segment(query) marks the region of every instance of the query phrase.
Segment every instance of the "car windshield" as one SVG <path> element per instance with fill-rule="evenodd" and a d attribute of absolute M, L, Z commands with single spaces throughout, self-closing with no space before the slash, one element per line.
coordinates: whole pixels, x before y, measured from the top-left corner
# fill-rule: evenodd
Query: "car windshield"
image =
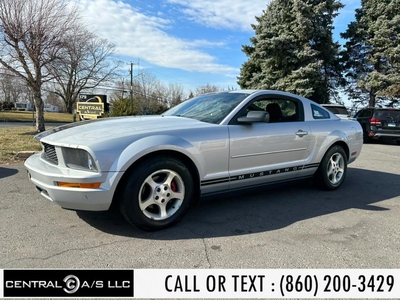
<path fill-rule="evenodd" d="M 162 114 L 165 116 L 175 116 L 191 118 L 201 121 L 215 124 L 219 124 L 236 106 L 249 95 L 245 93 L 219 93 L 202 95 L 186 101 L 170 109 Z"/>

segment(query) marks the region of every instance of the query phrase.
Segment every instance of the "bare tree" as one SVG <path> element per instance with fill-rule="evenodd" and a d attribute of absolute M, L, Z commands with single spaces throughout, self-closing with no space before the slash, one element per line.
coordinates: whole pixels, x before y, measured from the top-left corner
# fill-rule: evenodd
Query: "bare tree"
<path fill-rule="evenodd" d="M 135 79 L 133 85 L 133 90 L 135 95 L 134 100 L 138 102 L 139 108 L 139 114 L 152 114 L 157 113 L 161 110 L 166 107 L 165 87 L 155 75 L 149 72 L 141 72 Z"/>
<path fill-rule="evenodd" d="M 118 101 L 119 100 L 123 99 L 129 95 L 129 87 L 125 81 L 125 80 L 126 79 L 122 78 L 117 81 L 114 82 L 114 86 L 113 90 L 109 96 L 110 102 Z"/>
<path fill-rule="evenodd" d="M 8 74 L 5 72 L 1 74 L 0 79 L 0 89 L 2 93 L 2 95 L 1 100 L 8 103 L 13 101 L 11 94 L 12 89 L 13 85 L 12 83 L 13 79 L 13 76 L 8 73 Z"/>
<path fill-rule="evenodd" d="M 45 103 L 51 105 L 57 106 L 59 109 L 59 111 L 61 111 L 65 112 L 65 108 L 64 103 L 57 94 L 53 91 L 52 92 L 48 92 L 46 96 Z"/>
<path fill-rule="evenodd" d="M 24 95 L 27 101 L 27 96 L 28 90 L 25 84 L 25 82 L 21 82 L 21 78 L 20 78 L 6 70 L 0 70 L 0 92 L 2 95 L 1 100 L 10 103 L 14 103 L 20 101 Z"/>
<path fill-rule="evenodd" d="M 219 89 L 217 86 L 209 84 L 204 84 L 206 85 L 202 85 L 196 88 L 195 94 L 196 96 L 208 93 L 216 92 L 220 91 L 220 87 Z"/>
<path fill-rule="evenodd" d="M 32 92 L 37 113 L 36 116 L 36 129 L 40 132 L 45 130 L 44 113 L 44 104 L 42 98 L 42 84 L 52 78 L 48 68 L 51 63 L 56 59 L 67 42 L 66 38 L 71 30 L 77 22 L 78 15 L 76 9 L 70 9 L 67 3 L 61 0 L 0 0 L 0 64 L 9 71 L 23 79 Z"/>
<path fill-rule="evenodd" d="M 51 65 L 51 72 L 55 77 L 57 84 L 55 91 L 63 100 L 66 106 L 67 112 L 72 113 L 73 107 L 79 95 L 82 91 L 96 88 L 100 84 L 108 80 L 112 80 L 119 65 L 118 61 L 113 63 L 109 61 L 110 56 L 114 53 L 115 46 L 107 42 L 107 40 L 98 38 L 96 35 L 78 26 L 70 35 L 67 43 L 59 56 Z"/>
<path fill-rule="evenodd" d="M 167 92 L 168 106 L 171 107 L 175 106 L 180 103 L 184 100 L 184 95 L 183 97 L 184 91 L 182 85 L 173 83 L 170 83 L 168 86 Z"/>

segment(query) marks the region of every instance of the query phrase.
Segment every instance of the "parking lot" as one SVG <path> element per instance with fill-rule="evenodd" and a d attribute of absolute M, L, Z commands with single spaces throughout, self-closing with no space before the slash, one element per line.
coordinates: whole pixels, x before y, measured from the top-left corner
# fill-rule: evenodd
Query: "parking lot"
<path fill-rule="evenodd" d="M 216 196 L 203 199 L 197 207 L 189 212 L 175 227 L 160 232 L 144 232 L 132 227 L 116 212 L 78 212 L 65 210 L 41 197 L 29 182 L 23 165 L 0 165 L 0 268 L 315 268 L 399 268 L 400 254 L 400 146 L 388 144 L 373 143 L 364 145 L 362 153 L 358 160 L 350 165 L 345 183 L 339 190 L 331 192 L 320 191 L 311 184 L 305 182 L 273 188 L 258 188 L 248 192 Z"/>

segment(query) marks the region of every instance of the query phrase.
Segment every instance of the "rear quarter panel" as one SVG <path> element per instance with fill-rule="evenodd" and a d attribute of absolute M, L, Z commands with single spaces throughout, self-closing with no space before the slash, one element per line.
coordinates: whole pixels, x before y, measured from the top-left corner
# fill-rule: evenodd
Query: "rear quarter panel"
<path fill-rule="evenodd" d="M 332 145 L 339 143 L 344 143 L 348 149 L 348 163 L 353 162 L 360 154 L 363 142 L 363 133 L 362 128 L 358 121 L 354 119 L 342 119 L 335 115 L 335 114 L 324 108 L 329 114 L 329 119 L 314 119 L 311 106 L 317 104 L 311 100 L 302 98 L 303 99 L 305 119 L 309 126 L 315 138 L 315 144 L 314 148 L 315 154 L 313 160 L 316 163 L 320 163 L 325 154 Z"/>
<path fill-rule="evenodd" d="M 312 162 L 319 163 L 329 148 L 338 143 L 344 143 L 348 149 L 344 149 L 348 152 L 348 163 L 353 162 L 360 154 L 363 142 L 362 128 L 358 122 L 353 120 L 335 119 L 329 119 L 327 120 L 318 120 L 308 121 L 308 124 L 315 138 L 314 142 L 315 142 L 314 148 L 315 154 Z"/>

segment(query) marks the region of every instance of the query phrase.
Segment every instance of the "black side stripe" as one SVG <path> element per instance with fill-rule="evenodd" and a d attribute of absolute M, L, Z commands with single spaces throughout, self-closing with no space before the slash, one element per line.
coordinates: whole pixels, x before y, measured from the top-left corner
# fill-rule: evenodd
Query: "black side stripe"
<path fill-rule="evenodd" d="M 215 179 L 209 180 L 205 180 L 201 182 L 201 186 L 205 186 L 215 184 L 229 182 L 230 180 L 229 176 L 224 178 Z"/>
<path fill-rule="evenodd" d="M 252 173 L 245 174 L 236 176 L 227 177 L 215 179 L 205 180 L 201 182 L 201 186 L 208 186 L 208 185 L 224 183 L 240 180 L 249 179 L 271 175 L 275 175 L 277 174 L 290 172 L 299 171 L 306 169 L 316 168 L 320 167 L 318 163 L 313 163 L 315 164 L 311 164 L 286 168 L 283 168 L 271 170 Z"/>

